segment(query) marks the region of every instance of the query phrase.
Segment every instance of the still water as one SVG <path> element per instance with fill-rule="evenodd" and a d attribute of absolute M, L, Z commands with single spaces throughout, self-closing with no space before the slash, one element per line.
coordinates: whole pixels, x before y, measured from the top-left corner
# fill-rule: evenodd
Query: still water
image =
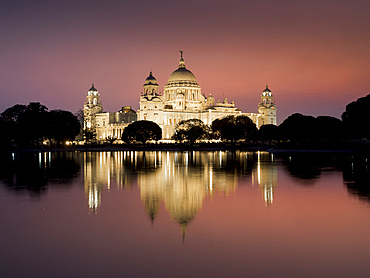
<path fill-rule="evenodd" d="M 330 154 L 270 154 L 266 152 L 139 152 L 117 151 L 113 152 L 50 152 L 5 154 L 0 159 L 0 267 L 1 277 L 269 277 L 370 277 L 370 197 L 369 158 L 364 155 Z"/>

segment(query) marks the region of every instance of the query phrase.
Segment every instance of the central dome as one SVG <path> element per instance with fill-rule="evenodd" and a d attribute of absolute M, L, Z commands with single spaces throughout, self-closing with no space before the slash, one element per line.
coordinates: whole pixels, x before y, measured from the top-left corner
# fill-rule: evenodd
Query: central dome
<path fill-rule="evenodd" d="M 168 80 L 168 83 L 173 82 L 184 81 L 188 81 L 197 82 L 197 81 L 193 73 L 185 68 L 186 67 L 182 68 L 179 67 L 178 69 L 173 72 L 170 76 Z"/>
<path fill-rule="evenodd" d="M 178 69 L 177 69 L 169 76 L 168 80 L 168 84 L 179 83 L 187 83 L 198 84 L 196 78 L 192 72 L 185 67 L 185 62 L 182 56 L 182 51 L 180 51 L 181 53 L 181 58 L 180 60 Z"/>

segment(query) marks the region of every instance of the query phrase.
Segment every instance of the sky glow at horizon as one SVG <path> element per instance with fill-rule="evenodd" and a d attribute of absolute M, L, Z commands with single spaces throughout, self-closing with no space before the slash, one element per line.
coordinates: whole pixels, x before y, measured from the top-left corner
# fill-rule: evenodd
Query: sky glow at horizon
<path fill-rule="evenodd" d="M 210 93 L 218 100 L 224 95 L 244 112 L 256 112 L 261 93 L 267 83 L 272 91 L 277 105 L 279 124 L 288 116 L 297 112 L 309 115 L 331 115 L 339 118 L 348 103 L 369 94 L 370 70 L 368 66 L 370 43 L 370 19 L 367 15 L 370 8 L 369 1 L 271 1 L 189 1 L 185 2 L 169 1 L 104 1 L 72 1 L 54 2 L 37 0 L 33 1 L 13 1 L 3 5 L 0 20 L 1 49 L 0 56 L 0 70 L 2 78 L 0 112 L 16 104 L 27 104 L 32 101 L 40 102 L 50 109 L 63 109 L 75 112 L 83 107 L 87 92 L 93 82 L 99 91 L 104 110 L 114 112 L 127 105 L 137 109 L 142 86 L 151 69 L 157 79 L 162 92 L 169 76 L 178 66 L 180 55 L 178 51 L 183 50 L 187 68 L 192 71 L 206 96 Z"/>

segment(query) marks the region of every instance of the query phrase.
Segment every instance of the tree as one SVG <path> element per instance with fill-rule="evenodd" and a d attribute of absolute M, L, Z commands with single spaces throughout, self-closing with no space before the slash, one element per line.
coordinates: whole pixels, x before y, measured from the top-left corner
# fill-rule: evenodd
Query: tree
<path fill-rule="evenodd" d="M 5 127 L 6 131 L 8 135 L 8 140 L 14 144 L 19 145 L 35 145 L 46 136 L 47 130 L 47 118 L 48 108 L 45 106 L 37 102 L 32 102 L 27 105 L 21 105 L 17 104 L 7 109 L 1 114 Z"/>
<path fill-rule="evenodd" d="M 115 137 L 111 136 L 107 136 L 106 140 L 110 145 L 114 145 L 112 144 L 118 139 Z"/>
<path fill-rule="evenodd" d="M 85 128 L 83 131 L 83 137 L 85 141 L 86 144 L 92 142 L 94 142 L 96 139 L 96 132 L 95 128 Z"/>
<path fill-rule="evenodd" d="M 59 146 L 63 141 L 68 141 L 73 140 L 79 134 L 81 125 L 77 117 L 68 111 L 60 110 L 50 110 L 48 117 L 49 124 L 48 137 L 50 139 L 54 139 Z"/>
<path fill-rule="evenodd" d="M 264 126 L 263 124 L 257 132 L 258 139 L 263 141 L 267 141 L 278 140 L 278 128 L 276 125 L 270 124 L 265 124 Z"/>
<path fill-rule="evenodd" d="M 230 141 L 234 143 L 239 140 L 243 139 L 247 140 L 251 140 L 257 129 L 256 126 L 250 118 L 247 116 L 240 115 L 242 116 L 228 116 L 221 119 L 217 119 L 212 122 L 212 127 L 213 131 L 217 136 L 223 140 Z"/>
<path fill-rule="evenodd" d="M 315 132 L 315 119 L 313 116 L 309 116 L 303 115 L 299 113 L 295 113 L 290 116 L 281 123 L 278 128 L 279 136 L 283 139 L 292 141 L 296 141 L 311 140 Z"/>
<path fill-rule="evenodd" d="M 344 129 L 343 122 L 339 119 L 334 117 L 328 116 L 318 116 L 317 118 L 316 116 L 315 131 L 315 135 L 314 135 L 317 140 L 326 141 L 337 141 L 343 139 L 345 134 Z"/>
<path fill-rule="evenodd" d="M 24 144 L 28 144 L 35 145 L 39 144 L 43 139 L 45 137 L 47 137 L 48 127 L 48 109 L 46 106 L 42 105 L 38 102 L 30 102 L 27 106 L 25 111 L 21 114 L 20 123 L 20 128 L 22 132 L 22 139 L 24 139 Z"/>
<path fill-rule="evenodd" d="M 349 138 L 357 139 L 361 139 L 365 138 L 370 139 L 370 131 L 369 126 L 367 122 L 368 111 L 370 106 L 370 93 L 369 95 L 357 99 L 357 100 L 350 103 L 346 106 L 346 110 L 343 113 L 341 117 L 345 128 Z"/>
<path fill-rule="evenodd" d="M 298 113 L 295 113 L 287 118 L 284 122 L 279 125 L 278 130 L 279 135 L 282 139 L 299 142 L 306 141 L 327 141 L 340 140 L 343 136 L 343 129 L 342 122 L 338 119 L 333 117 L 327 116 L 320 116 L 316 118 L 312 116 L 303 115 Z"/>
<path fill-rule="evenodd" d="M 2 124 L 2 139 L 9 144 L 16 144 L 16 145 L 20 143 L 22 137 L 21 120 L 23 114 L 25 113 L 27 107 L 28 106 L 24 105 L 17 104 L 13 106 L 6 109 L 0 116 Z"/>
<path fill-rule="evenodd" d="M 62 110 L 53 110 L 49 112 L 47 107 L 37 102 L 32 102 L 27 105 L 15 105 L 7 109 L 0 115 L 1 129 L 3 133 L 2 140 L 6 141 L 8 145 L 27 146 L 37 145 L 45 138 L 54 139 L 58 144 L 62 141 L 69 140 L 73 140 L 80 130 L 80 124 L 76 116 L 74 116 L 71 112 Z"/>
<path fill-rule="evenodd" d="M 135 142 L 141 142 L 145 145 L 147 141 L 152 140 L 159 141 L 162 137 L 162 131 L 160 127 L 155 123 L 151 121 L 141 120 L 143 121 L 137 121 L 132 123 L 125 128 L 122 134 L 122 140 L 126 142 L 126 143 Z"/>
<path fill-rule="evenodd" d="M 185 141 L 185 140 L 189 141 L 192 146 L 196 140 L 207 139 L 211 137 L 212 130 L 209 126 L 204 124 L 202 120 L 196 119 L 190 119 L 188 120 L 182 121 L 175 127 L 175 131 L 173 136 L 172 138 L 177 141 Z"/>

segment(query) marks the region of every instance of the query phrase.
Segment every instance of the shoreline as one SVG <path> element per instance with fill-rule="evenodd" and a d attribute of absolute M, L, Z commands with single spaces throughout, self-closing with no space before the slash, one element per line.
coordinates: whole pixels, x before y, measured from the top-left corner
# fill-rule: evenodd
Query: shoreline
<path fill-rule="evenodd" d="M 146 146 L 140 145 L 132 146 L 113 145 L 77 146 L 38 148 L 25 148 L 1 149 L 0 152 L 7 153 L 32 152 L 72 152 L 76 151 L 83 152 L 93 152 L 116 151 L 168 151 L 172 152 L 191 151 L 266 151 L 273 154 L 286 153 L 357 153 L 361 152 L 370 153 L 370 144 L 357 144 L 345 146 L 331 146 L 331 149 L 326 145 L 318 145 L 309 147 L 305 146 L 286 145 L 280 146 L 278 145 L 274 146 L 263 144 L 238 144 L 234 145 L 230 144 L 214 144 L 210 145 L 200 144 L 194 144 L 193 146 L 182 144 L 151 144 Z"/>

